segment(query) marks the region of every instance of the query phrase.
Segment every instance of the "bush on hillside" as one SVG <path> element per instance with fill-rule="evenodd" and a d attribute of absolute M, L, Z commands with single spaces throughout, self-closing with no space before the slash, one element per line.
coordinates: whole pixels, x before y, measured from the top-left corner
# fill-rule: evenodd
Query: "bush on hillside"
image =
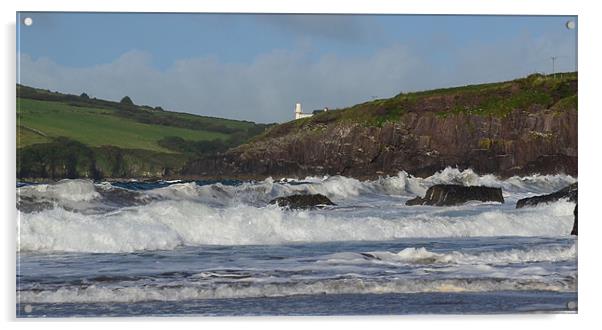
<path fill-rule="evenodd" d="M 217 139 L 206 141 L 194 141 L 186 140 L 180 137 L 170 136 L 171 137 L 166 137 L 158 141 L 159 145 L 165 148 L 175 151 L 188 154 L 202 155 L 215 154 L 219 152 L 222 152 L 228 149 L 229 144 L 219 139 Z"/>
<path fill-rule="evenodd" d="M 63 137 L 58 137 L 52 142 L 32 145 L 18 150 L 17 159 L 17 178 L 48 178 L 55 179 L 84 177 L 97 179 L 98 175 L 96 168 L 94 153 L 90 148 L 79 142 Z"/>
<path fill-rule="evenodd" d="M 124 96 L 120 101 L 121 104 L 126 105 L 134 105 L 134 104 L 130 97 L 128 96 Z"/>

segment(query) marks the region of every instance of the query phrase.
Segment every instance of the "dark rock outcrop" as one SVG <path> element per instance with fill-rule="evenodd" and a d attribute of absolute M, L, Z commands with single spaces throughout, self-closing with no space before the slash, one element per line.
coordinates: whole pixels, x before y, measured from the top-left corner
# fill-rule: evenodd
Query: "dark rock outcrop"
<path fill-rule="evenodd" d="M 329 198 L 323 195 L 319 194 L 314 194 L 310 195 L 293 195 L 274 199 L 269 202 L 271 204 L 275 204 L 282 207 L 287 207 L 293 209 L 301 209 L 317 207 L 328 205 L 335 205 Z"/>
<path fill-rule="evenodd" d="M 571 235 L 578 235 L 578 222 L 577 209 L 577 205 L 575 205 L 574 214 L 574 224 L 571 233 Z"/>
<path fill-rule="evenodd" d="M 406 202 L 406 205 L 422 205 L 445 206 L 459 205 L 469 201 L 479 201 L 486 202 L 490 201 L 504 203 L 504 200 L 501 188 L 478 186 L 444 185 L 432 185 L 427 191 L 424 198 L 418 197 L 415 198 Z"/>
<path fill-rule="evenodd" d="M 577 202 L 577 190 L 578 187 L 577 182 L 556 192 L 549 194 L 526 198 L 519 200 L 516 205 L 516 208 L 521 208 L 527 206 L 535 206 L 542 203 L 549 203 L 558 201 L 558 200 L 566 198 L 571 202 Z"/>

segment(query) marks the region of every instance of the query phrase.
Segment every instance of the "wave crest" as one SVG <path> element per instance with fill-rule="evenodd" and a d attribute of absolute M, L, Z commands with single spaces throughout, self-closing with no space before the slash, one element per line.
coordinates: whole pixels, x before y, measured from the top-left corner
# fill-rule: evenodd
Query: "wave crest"
<path fill-rule="evenodd" d="M 58 208 L 20 215 L 18 249 L 25 251 L 119 252 L 129 252 L 139 250 L 173 249 L 183 245 L 213 245 L 278 244 L 282 243 L 375 240 L 390 240 L 407 237 L 523 236 L 561 236 L 569 234 L 572 225 L 574 204 L 562 201 L 539 207 L 505 211 L 495 210 L 459 217 L 440 215 L 439 210 L 391 218 L 373 216 L 353 218 L 339 213 L 300 211 L 286 211 L 275 206 L 259 207 L 241 205 L 227 208 L 214 208 L 204 204 L 185 201 L 157 201 L 147 205 L 124 208 L 116 212 L 104 214 L 83 214 Z"/>
<path fill-rule="evenodd" d="M 423 247 L 412 247 L 404 249 L 396 253 L 385 251 L 376 251 L 360 253 L 346 252 L 338 253 L 326 256 L 321 261 L 322 263 L 343 264 L 379 263 L 396 264 L 436 264 L 481 265 L 503 265 L 516 263 L 539 262 L 558 262 L 562 261 L 573 260 L 577 257 L 576 248 L 576 243 L 568 247 L 561 246 L 527 250 L 514 249 L 473 254 L 456 251 L 448 253 L 438 253 L 429 251 Z"/>
<path fill-rule="evenodd" d="M 55 183 L 49 184 L 30 185 L 21 187 L 17 189 L 18 196 L 23 196 L 49 200 L 76 202 L 86 202 L 91 201 L 100 197 L 100 195 L 96 190 L 94 183 L 90 180 L 78 179 L 66 179 Z"/>

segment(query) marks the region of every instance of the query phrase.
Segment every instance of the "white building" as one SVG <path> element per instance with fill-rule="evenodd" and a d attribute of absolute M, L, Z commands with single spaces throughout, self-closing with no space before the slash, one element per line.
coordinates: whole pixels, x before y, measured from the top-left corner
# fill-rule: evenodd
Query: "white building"
<path fill-rule="evenodd" d="M 328 108 L 325 107 L 323 110 L 315 110 L 311 113 L 303 113 L 301 103 L 296 103 L 295 110 L 295 120 L 298 119 L 304 118 L 311 117 L 315 114 L 324 111 L 328 111 Z"/>
<path fill-rule="evenodd" d="M 299 119 L 309 117 L 310 117 L 314 114 L 307 114 L 302 112 L 302 108 L 301 103 L 296 103 L 295 110 L 295 119 Z"/>

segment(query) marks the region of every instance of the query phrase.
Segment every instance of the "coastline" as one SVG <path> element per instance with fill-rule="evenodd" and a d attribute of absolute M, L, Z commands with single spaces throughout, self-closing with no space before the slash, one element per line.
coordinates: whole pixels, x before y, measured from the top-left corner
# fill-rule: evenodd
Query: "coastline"
<path fill-rule="evenodd" d="M 361 175 L 350 175 L 309 172 L 299 175 L 285 175 L 277 173 L 260 175 L 247 173 L 220 174 L 212 175 L 178 175 L 156 176 L 148 177 L 144 176 L 136 177 L 111 177 L 95 179 L 86 177 L 82 177 L 70 178 L 66 177 L 53 179 L 49 178 L 17 178 L 17 182 L 41 184 L 54 183 L 67 179 L 76 179 L 91 180 L 95 182 L 147 182 L 170 181 L 180 181 L 184 182 L 199 181 L 222 181 L 227 180 L 250 181 L 262 181 L 271 178 L 275 180 L 283 180 L 287 179 L 298 180 L 302 180 L 308 177 L 323 177 L 342 176 L 359 180 L 360 181 L 377 180 L 381 178 L 396 176 L 401 172 L 405 172 L 412 177 L 421 178 L 426 178 L 444 170 L 450 168 L 458 169 L 460 171 L 471 170 L 476 174 L 481 176 L 486 175 L 493 175 L 502 180 L 517 176 L 522 177 L 534 175 L 570 175 L 577 178 L 577 174 L 567 173 L 563 171 L 557 172 L 543 172 L 537 171 L 511 175 L 498 173 L 478 172 L 471 168 L 467 167 L 443 167 L 436 171 L 432 172 L 425 172 L 413 174 L 402 169 L 386 172 L 380 172 Z"/>

